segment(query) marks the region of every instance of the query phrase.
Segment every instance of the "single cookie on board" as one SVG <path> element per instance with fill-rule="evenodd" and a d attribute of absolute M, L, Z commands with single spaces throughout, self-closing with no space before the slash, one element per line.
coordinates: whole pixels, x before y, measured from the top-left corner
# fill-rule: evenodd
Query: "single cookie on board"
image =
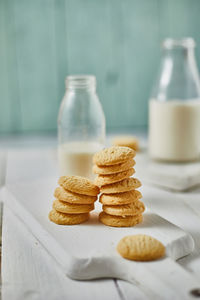
<path fill-rule="evenodd" d="M 101 194 L 99 201 L 103 204 L 108 205 L 120 205 L 127 204 L 135 202 L 139 199 L 143 197 L 142 196 L 141 192 L 136 190 L 133 190 L 131 191 L 119 193 L 109 194 Z"/>
<path fill-rule="evenodd" d="M 59 225 L 74 225 L 82 223 L 88 220 L 89 218 L 89 213 L 77 214 L 67 214 L 59 212 L 58 212 L 54 209 L 50 211 L 49 216 L 50 221 L 51 221 Z"/>
<path fill-rule="evenodd" d="M 121 216 L 133 216 L 140 215 L 144 212 L 145 208 L 145 207 L 143 203 L 144 202 L 138 201 L 137 202 L 123 205 L 103 205 L 103 211 L 106 213 L 110 215 Z"/>
<path fill-rule="evenodd" d="M 96 196 L 99 192 L 99 188 L 90 180 L 84 177 L 78 176 L 61 176 L 58 182 L 58 184 L 64 188 L 65 189 L 75 193 L 84 194 L 82 195 Z"/>
<path fill-rule="evenodd" d="M 126 171 L 121 172 L 119 173 L 107 175 L 98 175 L 96 179 L 95 180 L 95 184 L 99 186 L 101 186 L 113 183 L 118 182 L 133 175 L 135 172 L 136 171 L 132 168 L 131 168 Z"/>
<path fill-rule="evenodd" d="M 70 203 L 79 204 L 90 204 L 94 203 L 97 199 L 97 196 L 91 196 L 80 194 L 74 193 L 66 190 L 62 187 L 57 187 L 55 190 L 54 195 L 58 200 L 63 201 Z"/>
<path fill-rule="evenodd" d="M 127 178 L 123 180 L 122 181 L 106 185 L 102 186 L 101 185 L 100 191 L 103 193 L 109 194 L 112 193 L 120 193 L 130 191 L 140 187 L 141 186 L 141 182 L 136 178 Z"/>
<path fill-rule="evenodd" d="M 103 175 L 107 175 L 117 173 L 121 173 L 119 172 L 125 171 L 129 169 L 135 165 L 135 160 L 131 159 L 123 163 L 118 164 L 109 166 L 100 166 L 94 165 L 93 168 L 93 173 Z"/>
<path fill-rule="evenodd" d="M 56 199 L 53 203 L 53 207 L 56 211 L 69 214 L 76 214 L 87 213 L 94 209 L 94 204 L 72 204 L 65 202 L 57 200 Z"/>
<path fill-rule="evenodd" d="M 143 216 L 142 215 L 132 216 L 120 217 L 122 216 L 115 216 L 104 213 L 106 212 L 101 212 L 99 216 L 99 220 L 105 225 L 115 227 L 130 227 L 142 222 L 143 218 Z"/>
<path fill-rule="evenodd" d="M 123 146 L 128 147 L 136 151 L 139 151 L 139 142 L 137 138 L 132 136 L 117 136 L 112 140 L 112 144 L 116 146 Z"/>
<path fill-rule="evenodd" d="M 113 147 L 107 148 L 100 151 L 96 153 L 95 154 L 93 157 L 93 163 L 94 163 L 99 166 L 113 165 L 121 163 L 131 159 L 135 156 L 135 151 L 130 148 L 126 147 L 122 147 L 114 146 Z"/>
<path fill-rule="evenodd" d="M 131 260 L 142 261 L 146 261 L 155 260 L 160 258 L 164 256 L 165 252 L 165 248 L 163 244 L 161 242 L 151 236 L 139 234 L 138 235 L 134 235 L 126 236 L 120 240 L 120 241 L 117 246 L 117 250 L 121 256 L 127 259 Z"/>

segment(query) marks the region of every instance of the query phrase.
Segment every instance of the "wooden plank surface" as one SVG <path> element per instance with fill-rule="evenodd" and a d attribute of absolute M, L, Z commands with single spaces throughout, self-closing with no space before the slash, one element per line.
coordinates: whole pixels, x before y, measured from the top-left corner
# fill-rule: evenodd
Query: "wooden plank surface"
<path fill-rule="evenodd" d="M 24 131 L 29 130 L 47 130 L 56 129 L 56 122 L 59 103 L 64 93 L 64 79 L 66 75 L 78 73 L 93 73 L 97 76 L 98 92 L 104 108 L 107 119 L 107 126 L 116 128 L 122 126 L 143 126 L 147 124 L 147 110 L 148 100 L 159 62 L 160 54 L 160 41 L 168 36 L 175 37 L 191 36 L 195 38 L 199 48 L 200 42 L 199 28 L 200 24 L 199 12 L 200 0 L 192 0 L 163 1 L 155 0 L 128 0 L 124 1 L 116 0 L 42 0 L 29 1 L 23 0 L 0 0 L 0 37 L 1 41 L 0 54 L 0 99 L 1 103 L 0 116 L 0 132 Z M 198 65 L 200 66 L 200 50 L 196 52 Z"/>
<path fill-rule="evenodd" d="M 3 226 L 2 273 L 3 286 L 2 295 L 4 300 L 14 300 L 45 299 L 52 300 L 65 299 L 74 300 L 85 299 L 92 300 L 97 299 L 101 300 L 102 298 L 112 300 L 124 300 L 124 293 L 116 280 L 109 279 L 105 280 L 82 281 L 74 281 L 66 277 L 61 269 L 41 245 L 38 240 L 34 238 L 30 232 L 18 218 L 5 205 L 4 210 Z M 133 285 L 131 288 L 132 294 L 131 299 L 149 299 L 138 287 Z M 5 175 L 6 155 L 0 156 L 1 171 L 1 187 L 5 182 Z M 11 181 L 14 180 L 15 174 Z"/>
<path fill-rule="evenodd" d="M 0 72 L 0 123 L 0 132 L 14 132 L 22 130 L 21 121 L 21 106 L 18 76 L 17 54 L 16 51 L 16 34 L 15 19 L 13 3 L 14 2 L 3 0 L 0 3 L 0 20 L 1 24 L 0 29 L 0 37 L 1 41 L 0 46 L 0 61 L 1 65 Z"/>
<path fill-rule="evenodd" d="M 15 21 L 16 39 L 16 47 L 17 63 L 18 67 L 17 72 L 18 87 L 20 91 L 21 115 L 23 131 L 29 130 L 52 129 L 56 127 L 56 120 L 55 115 L 58 111 L 57 76 L 56 68 L 57 64 L 56 57 L 55 23 L 54 14 L 54 0 L 34 1 L 19 0 L 21 1 L 8 1 L 12 7 Z"/>
<path fill-rule="evenodd" d="M 88 282 L 71 280 L 65 276 L 65 275 L 54 261 L 40 244 L 30 233 L 13 213 L 5 207 L 4 212 L 3 235 L 3 263 L 2 267 L 3 273 L 3 299 L 8 300 L 43 299 L 55 300 L 62 299 L 77 300 L 81 299 L 102 300 L 102 295 L 106 295 L 107 299 L 114 300 L 121 300 L 120 296 L 113 280 L 101 280 Z"/>
<path fill-rule="evenodd" d="M 79 298 L 78 290 L 82 295 L 87 296 L 86 285 L 80 283 L 80 285 L 66 281 L 66 278 L 63 278 L 63 274 L 52 259 L 41 246 L 38 241 L 33 238 L 30 233 L 18 219 L 6 208 L 4 220 L 4 239 L 3 244 L 4 248 L 3 263 L 3 268 L 4 292 L 5 300 L 32 299 L 44 298 L 46 292 L 50 299 L 59 299 L 60 294 L 62 299 L 69 299 L 75 300 Z M 199 207 L 199 192 L 193 193 L 186 193 L 179 195 L 182 198 L 170 198 L 175 194 L 169 193 L 165 199 L 158 200 L 154 199 L 145 205 L 151 206 L 158 213 L 186 230 L 192 234 L 196 242 L 196 248 L 194 254 L 178 261 L 186 270 L 192 272 L 198 278 L 200 278 L 200 265 L 199 252 L 200 246 L 199 242 L 200 238 L 199 234 L 200 230 L 200 219 L 198 211 Z M 111 284 L 112 288 L 109 284 L 104 285 L 105 282 L 100 281 L 100 290 L 98 280 L 94 290 L 91 295 L 96 299 L 96 291 L 106 299 L 119 299 L 123 300 L 142 299 L 150 299 L 144 290 L 140 289 L 129 283 L 118 280 Z M 11 181 L 20 180 L 18 172 L 12 175 Z M 28 145 L 35 145 L 36 141 L 29 142 Z M 26 142 L 21 141 L 19 145 L 27 145 Z M 26 169 L 23 174 L 26 175 Z M 44 143 L 43 138 L 41 144 Z M 25 279 L 30 278 L 31 281 Z M 106 298 L 107 294 L 110 298 Z"/>
<path fill-rule="evenodd" d="M 136 299 L 144 299 L 148 296 L 148 299 L 154 299 L 156 294 L 158 297 L 164 293 L 165 294 L 163 299 L 169 299 L 170 295 L 174 297 L 176 295 L 176 299 L 184 299 L 178 297 L 175 292 L 172 293 L 173 289 L 169 289 L 168 282 L 165 286 L 163 279 L 160 278 L 159 284 L 157 284 L 160 288 L 157 293 L 149 294 L 149 289 L 145 290 L 140 285 L 140 290 L 133 285 L 127 284 L 121 281 L 115 282 L 115 287 L 117 287 L 121 299 L 132 299 L 130 295 L 137 295 Z M 164 197 L 164 201 L 162 202 L 159 200 L 153 199 L 145 204 L 150 206 L 159 212 L 165 211 L 165 217 L 168 218 L 171 216 L 172 206 L 174 211 L 178 211 L 174 219 L 179 222 L 180 227 L 184 224 L 180 223 L 185 221 L 185 216 L 187 211 L 181 203 L 174 201 L 174 197 L 171 198 L 172 194 L 167 194 L 168 197 Z M 20 164 L 20 160 L 16 159 L 15 160 L 17 163 L 15 169 L 18 170 L 21 165 L 21 177 L 19 177 L 19 172 L 13 172 L 8 163 L 8 167 L 9 176 L 8 178 L 9 184 L 17 181 L 24 181 L 25 176 L 27 181 L 31 178 L 38 177 L 37 167 L 34 162 L 31 158 L 31 152 L 29 152 L 28 159 L 31 159 L 34 165 L 31 168 L 24 160 L 24 164 Z M 193 234 L 192 227 L 194 230 L 194 224 L 197 221 L 193 218 L 194 220 L 190 222 L 190 227 L 186 229 Z M 43 160 L 45 172 L 51 173 L 51 168 L 54 166 L 49 166 L 49 172 L 48 169 L 48 164 L 45 164 L 45 159 Z M 159 280 L 157 279 L 149 283 L 155 288 L 155 283 Z M 19 155 L 25 159 L 25 156 L 23 152 Z M 46 154 L 45 158 L 48 160 L 48 156 Z M 39 176 L 44 176 L 40 172 Z M 24 249 L 27 249 L 27 245 L 25 245 Z M 23 241 L 19 244 L 23 245 Z M 30 260 L 32 264 L 32 258 L 28 260 Z M 153 280 L 154 276 L 153 275 L 151 280 Z M 28 171 L 26 168 L 29 168 L 29 173 Z M 25 266 L 28 265 L 26 261 Z M 39 270 L 36 272 L 40 274 Z M 41 150 L 39 154 L 41 156 Z M 144 202 L 145 200 L 145 194 L 144 196 Z M 10 240 L 9 242 L 6 244 L 10 244 Z M 192 218 L 192 215 L 189 217 Z M 3 260 L 6 261 L 6 258 Z M 184 266 L 184 262 L 182 265 Z M 13 163 L 10 164 L 13 165 Z M 167 277 L 166 280 L 167 283 Z M 178 283 L 181 284 L 181 282 Z"/>

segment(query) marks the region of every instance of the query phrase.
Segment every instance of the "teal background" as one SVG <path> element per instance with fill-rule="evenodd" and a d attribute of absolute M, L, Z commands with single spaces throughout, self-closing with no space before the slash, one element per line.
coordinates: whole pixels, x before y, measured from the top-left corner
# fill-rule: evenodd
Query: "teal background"
<path fill-rule="evenodd" d="M 108 128 L 122 128 L 147 126 L 148 99 L 160 58 L 160 44 L 164 37 L 176 37 L 193 36 L 197 43 L 196 57 L 199 65 L 200 61 L 200 0 L 33 0 L 0 0 L 0 133 L 55 130 L 58 110 L 65 89 L 64 80 L 68 74 L 76 74 L 87 73 L 97 75 L 98 93 L 104 109 Z"/>

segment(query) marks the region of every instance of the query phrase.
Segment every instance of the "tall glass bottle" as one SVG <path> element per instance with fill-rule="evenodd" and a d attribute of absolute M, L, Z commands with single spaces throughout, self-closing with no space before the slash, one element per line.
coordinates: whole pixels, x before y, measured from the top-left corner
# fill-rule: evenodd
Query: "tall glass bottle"
<path fill-rule="evenodd" d="M 94 153 L 98 151 L 104 146 L 105 140 L 105 119 L 103 111 L 96 92 L 96 80 L 95 76 L 83 75 L 81 76 L 68 76 L 66 79 L 66 92 L 61 104 L 58 119 L 58 138 L 59 142 L 58 151 L 58 155 L 60 175 L 77 175 L 91 178 L 93 177 L 92 170 L 92 157 Z"/>
<path fill-rule="evenodd" d="M 200 157 L 200 81 L 194 54 L 195 41 L 191 38 L 187 38 L 180 40 L 166 39 L 163 44 L 163 50 L 160 70 L 152 92 L 149 104 L 149 152 L 151 157 L 155 159 L 170 161 L 186 161 L 195 160 Z"/>

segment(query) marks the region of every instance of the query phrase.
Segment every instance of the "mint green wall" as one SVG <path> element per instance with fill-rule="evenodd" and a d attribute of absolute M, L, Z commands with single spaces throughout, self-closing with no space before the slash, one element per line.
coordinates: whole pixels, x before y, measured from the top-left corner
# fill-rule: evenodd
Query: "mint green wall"
<path fill-rule="evenodd" d="M 0 132 L 13 132 L 47 130 L 56 129 L 56 121 L 59 104 L 64 93 L 64 78 L 69 74 L 91 73 L 97 75 L 98 91 L 105 112 L 108 127 L 143 126 L 147 124 L 147 103 L 154 76 L 158 65 L 160 52 L 159 45 L 163 38 L 167 36 L 175 37 L 190 36 L 194 37 L 197 43 L 196 55 L 200 66 L 200 0 L 33 0 L 0 0 Z"/>

